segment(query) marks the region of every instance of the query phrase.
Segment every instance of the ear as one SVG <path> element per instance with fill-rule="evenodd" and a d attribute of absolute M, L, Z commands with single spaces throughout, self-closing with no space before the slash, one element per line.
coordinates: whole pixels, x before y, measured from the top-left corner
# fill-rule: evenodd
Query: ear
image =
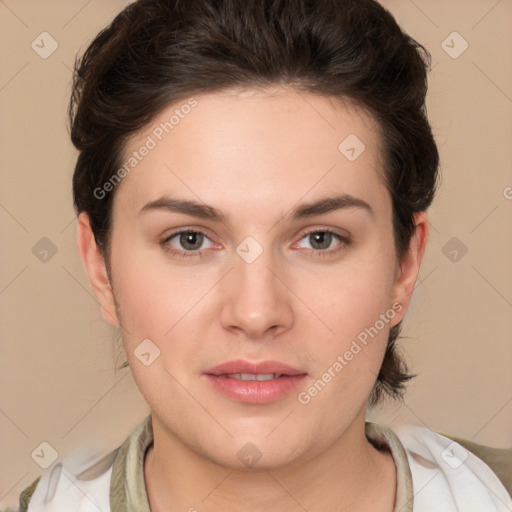
<path fill-rule="evenodd" d="M 110 281 L 107 272 L 105 260 L 102 252 L 96 243 L 93 232 L 91 228 L 89 217 L 86 213 L 82 212 L 78 217 L 77 230 L 77 249 L 93 289 L 95 295 L 100 305 L 103 318 L 114 327 L 119 327 L 120 323 L 116 313 L 114 298 Z"/>
<path fill-rule="evenodd" d="M 429 233 L 428 217 L 426 212 L 422 211 L 414 214 L 415 230 L 411 238 L 408 250 L 406 251 L 398 265 L 394 287 L 394 303 L 401 304 L 402 307 L 389 325 L 393 326 L 402 320 L 408 308 L 419 272 L 421 263 L 425 250 L 428 239 Z"/>

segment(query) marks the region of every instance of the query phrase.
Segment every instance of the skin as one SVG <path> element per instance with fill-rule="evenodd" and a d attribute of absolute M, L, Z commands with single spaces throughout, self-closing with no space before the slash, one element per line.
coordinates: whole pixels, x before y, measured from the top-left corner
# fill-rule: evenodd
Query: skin
<path fill-rule="evenodd" d="M 383 183 L 378 129 L 373 119 L 358 107 L 326 97 L 277 88 L 273 90 L 237 90 L 196 95 L 197 105 L 123 180 L 115 192 L 111 257 L 111 281 L 84 212 L 78 218 L 78 249 L 106 321 L 122 328 L 127 357 L 136 383 L 151 408 L 155 443 L 146 456 L 144 469 L 151 510 L 250 511 L 393 510 L 396 490 L 396 470 L 390 453 L 377 451 L 364 435 L 366 403 L 382 362 L 390 328 L 404 317 L 415 284 L 429 233 L 426 212 L 415 214 L 416 229 L 408 251 L 399 262 L 394 249 L 391 198 Z M 229 399 L 208 386 L 202 373 L 210 367 L 234 359 L 282 361 L 309 374 L 300 390 L 307 390 L 350 346 L 355 337 L 397 303 L 403 308 L 307 405 L 299 403 L 296 391 L 271 404 L 248 404 Z M 206 203 L 231 217 L 224 223 L 160 209 L 139 213 L 144 205 L 164 195 Z M 369 203 L 373 216 L 361 207 L 345 208 L 293 222 L 286 216 L 298 205 L 345 192 Z M 180 229 L 204 231 L 193 256 L 181 258 L 164 248 L 190 254 L 178 236 L 164 242 Z M 155 126 L 168 119 L 178 105 L 171 105 L 148 127 L 129 141 L 125 157 L 140 147 Z M 337 148 L 349 134 L 355 134 L 367 147 L 352 163 Z M 147 337 L 160 349 L 160 356 L 147 367 L 136 358 L 133 351 Z M 242 259 L 235 249 L 250 235 L 264 250 L 251 264 Z M 236 455 L 250 441 L 263 456 L 251 469 Z M 349 239 L 348 245 L 334 237 L 321 246 L 308 232 L 328 229 Z"/>

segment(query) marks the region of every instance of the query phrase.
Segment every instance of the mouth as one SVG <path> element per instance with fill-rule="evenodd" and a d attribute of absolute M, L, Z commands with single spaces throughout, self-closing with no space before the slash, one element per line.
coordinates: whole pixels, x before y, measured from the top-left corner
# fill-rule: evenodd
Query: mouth
<path fill-rule="evenodd" d="M 262 404 L 274 402 L 287 397 L 292 391 L 297 389 L 300 384 L 306 377 L 307 373 L 284 363 L 276 361 L 263 361 L 258 363 L 241 360 L 237 360 L 221 364 L 206 371 L 203 375 L 212 389 L 230 399 L 241 402 L 256 404 Z"/>
<path fill-rule="evenodd" d="M 274 373 L 266 374 L 259 374 L 241 373 L 236 374 L 231 374 L 217 375 L 220 377 L 231 378 L 244 381 L 266 381 L 274 379 L 289 376 L 284 374 L 272 374 Z"/>

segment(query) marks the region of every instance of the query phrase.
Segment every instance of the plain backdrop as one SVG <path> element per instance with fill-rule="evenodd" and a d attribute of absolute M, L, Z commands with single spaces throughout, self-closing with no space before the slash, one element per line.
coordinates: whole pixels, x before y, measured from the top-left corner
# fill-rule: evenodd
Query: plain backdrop
<path fill-rule="evenodd" d="M 0 507 L 17 503 L 19 492 L 42 472 L 35 455 L 48 443 L 61 458 L 72 451 L 91 461 L 117 447 L 148 411 L 127 370 L 114 369 L 123 359 L 118 350 L 120 334 L 103 321 L 75 248 L 75 223 L 71 194 L 71 178 L 77 155 L 68 138 L 66 114 L 74 56 L 127 4 L 118 0 L 60 1 L 0 0 L 0 144 L 1 160 L 0 217 L 1 254 L 0 269 L 0 332 L 1 336 L 0 379 Z M 430 213 L 431 235 L 413 302 L 407 316 L 400 344 L 412 371 L 420 374 L 409 386 L 404 406 L 391 402 L 383 409 L 371 412 L 367 418 L 384 423 L 411 422 L 492 446 L 512 448 L 512 243 L 512 3 L 508 0 L 392 0 L 383 2 L 406 30 L 432 53 L 428 111 L 442 158 L 442 183 Z"/>

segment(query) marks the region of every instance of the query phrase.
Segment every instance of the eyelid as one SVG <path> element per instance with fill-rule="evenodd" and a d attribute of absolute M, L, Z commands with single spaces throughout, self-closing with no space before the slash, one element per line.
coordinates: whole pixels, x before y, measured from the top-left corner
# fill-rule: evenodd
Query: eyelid
<path fill-rule="evenodd" d="M 301 239 L 310 234 L 320 232 L 326 232 L 331 233 L 341 238 L 350 239 L 350 235 L 348 231 L 328 226 L 315 226 L 310 228 L 307 228 L 299 235 Z"/>

